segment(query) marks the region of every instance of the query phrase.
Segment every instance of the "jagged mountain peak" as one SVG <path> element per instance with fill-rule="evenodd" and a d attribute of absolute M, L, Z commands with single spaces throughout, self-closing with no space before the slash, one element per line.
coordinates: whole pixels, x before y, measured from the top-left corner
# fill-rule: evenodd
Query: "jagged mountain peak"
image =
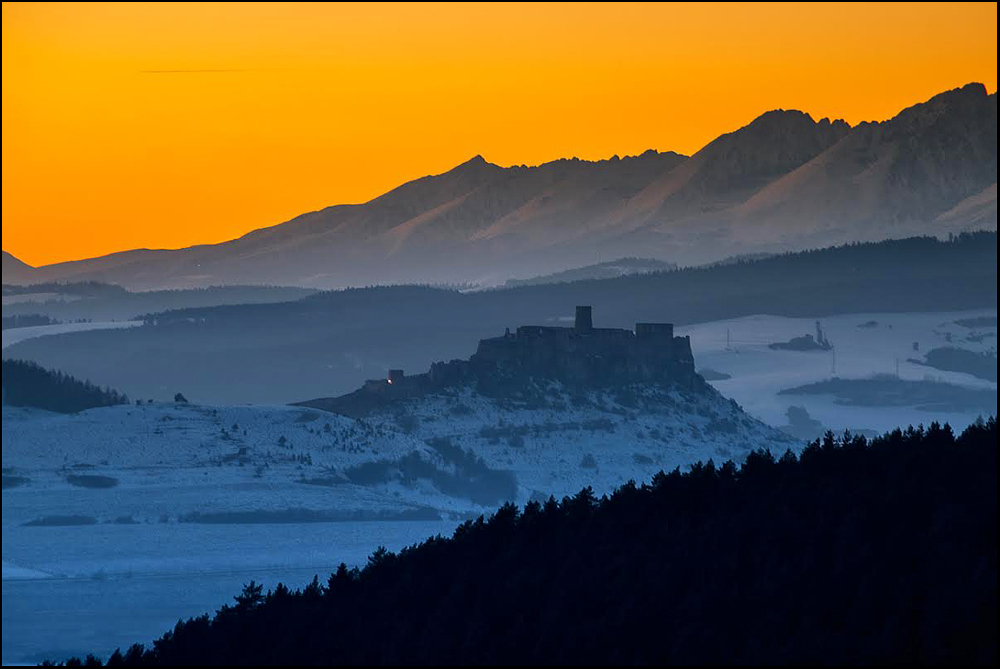
<path fill-rule="evenodd" d="M 760 143 L 775 143 L 795 149 L 800 147 L 806 152 L 814 152 L 817 147 L 826 148 L 842 138 L 850 129 L 850 125 L 839 119 L 831 122 L 827 119 L 816 122 L 810 114 L 797 110 L 776 109 L 763 113 L 750 123 L 735 131 L 721 136 L 694 155 L 706 154 L 710 155 L 721 150 L 731 151 L 737 149 L 760 151 L 765 148 Z"/>
<path fill-rule="evenodd" d="M 499 170 L 503 168 L 486 160 L 481 154 L 477 154 L 444 173 L 449 174 L 463 171 L 478 170 Z"/>
<path fill-rule="evenodd" d="M 990 96 L 985 85 L 980 82 L 970 82 L 961 86 L 936 94 L 924 103 L 919 103 L 910 108 L 926 105 L 933 105 L 941 103 L 951 103 L 961 100 L 975 100 L 989 97 Z M 901 115 L 907 111 L 904 109 Z"/>
<path fill-rule="evenodd" d="M 798 124 L 810 126 L 817 124 L 810 114 L 801 110 L 777 108 L 763 112 L 742 128 L 745 129 L 751 129 L 770 128 L 779 129 L 785 127 L 789 127 Z"/>
<path fill-rule="evenodd" d="M 996 181 L 997 116 L 996 95 L 987 95 L 983 84 L 970 84 L 942 93 L 904 110 L 888 121 L 863 123 L 852 129 L 843 140 L 800 169 L 768 185 L 739 211 L 743 238 L 778 236 L 836 243 L 873 240 L 902 235 L 902 231 L 938 234 L 968 230 L 970 225 L 995 229 L 995 192 L 987 188 Z M 803 220 L 811 220 L 810 229 L 802 234 Z M 958 206 L 970 197 L 970 206 Z M 953 209 L 957 215 L 941 217 Z"/>
<path fill-rule="evenodd" d="M 711 142 L 691 157 L 651 149 L 636 156 L 613 156 L 602 160 L 560 159 L 536 165 L 502 167 L 477 154 L 447 171 L 407 182 L 366 203 L 328 207 L 225 243 L 171 251 L 133 252 L 30 270 L 36 281 L 94 278 L 139 288 L 262 282 L 319 287 L 408 282 L 502 282 L 511 276 L 543 275 L 562 268 L 592 264 L 598 248 L 603 256 L 653 255 L 692 264 L 744 253 L 771 252 L 859 241 L 995 227 L 996 139 L 996 95 L 977 82 L 941 93 L 882 122 L 850 126 L 842 120 L 819 119 L 797 109 L 773 109 Z"/>
<path fill-rule="evenodd" d="M 654 208 L 656 219 L 684 218 L 695 214 L 721 210 L 744 201 L 771 181 L 796 169 L 841 140 L 851 129 L 845 121 L 817 122 L 808 114 L 797 110 L 776 109 L 764 113 L 742 128 L 720 136 L 693 155 L 690 161 L 650 186 L 640 199 L 640 208 Z"/>
<path fill-rule="evenodd" d="M 910 133 L 920 132 L 938 123 L 943 119 L 949 123 L 957 124 L 959 130 L 975 122 L 977 117 L 989 113 L 991 106 L 994 120 L 992 131 L 994 138 L 996 133 L 996 94 L 988 95 L 985 86 L 980 83 L 971 83 L 964 86 L 940 93 L 926 101 L 904 109 L 895 117 L 881 124 L 887 131 L 898 137 Z M 994 141 L 994 156 L 996 146 Z"/>

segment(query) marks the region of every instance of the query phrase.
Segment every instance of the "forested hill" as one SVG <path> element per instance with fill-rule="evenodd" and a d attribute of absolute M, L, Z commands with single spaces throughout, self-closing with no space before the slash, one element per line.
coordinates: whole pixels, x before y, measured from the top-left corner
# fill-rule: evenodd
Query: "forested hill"
<path fill-rule="evenodd" d="M 869 442 L 861 437 L 815 442 L 798 457 L 755 452 L 742 467 L 697 465 L 688 473 L 658 474 L 648 486 L 629 485 L 598 501 L 587 488 L 571 498 L 518 508 L 507 504 L 489 519 L 464 523 L 450 539 L 436 537 L 396 554 L 378 550 L 361 570 L 340 567 L 328 580 L 293 592 L 280 585 L 265 595 L 252 583 L 217 615 L 181 622 L 146 651 L 139 647 L 111 656 L 114 664 L 535 664 L 995 664 L 997 659 L 997 427 L 993 418 L 955 437 L 948 426 L 895 432 Z"/>
<path fill-rule="evenodd" d="M 997 232 L 961 234 L 948 242 L 926 237 L 839 246 L 721 264 L 604 279 L 595 279 L 457 294 L 448 290 L 406 286 L 323 292 L 293 303 L 185 309 L 149 316 L 158 322 L 197 319 L 252 320 L 269 315 L 276 321 L 287 315 L 364 305 L 366 316 L 390 318 L 401 309 L 423 312 L 431 308 L 430 316 L 454 317 L 447 309 L 473 310 L 480 315 L 510 319 L 527 318 L 533 323 L 550 318 L 553 313 L 571 312 L 574 304 L 594 304 L 595 316 L 609 326 L 632 326 L 638 313 L 680 325 L 760 313 L 789 316 L 808 316 L 871 311 L 932 311 L 974 308 L 996 305 Z"/>
<path fill-rule="evenodd" d="M 4 359 L 2 365 L 3 403 L 14 406 L 35 408 L 64 413 L 73 413 L 93 408 L 129 403 L 127 396 L 109 388 L 101 388 L 87 381 L 81 381 L 71 376 L 58 371 L 45 369 L 33 362 Z"/>
<path fill-rule="evenodd" d="M 5 317 L 43 314 L 60 321 L 75 321 L 130 320 L 141 314 L 178 308 L 209 307 L 230 304 L 250 304 L 296 300 L 317 291 L 308 289 L 274 286 L 216 286 L 194 289 L 133 292 L 116 285 L 94 282 L 37 284 L 24 286 L 4 284 L 3 289 L 4 302 L 3 313 Z"/>
<path fill-rule="evenodd" d="M 10 347 L 5 353 L 115 385 L 135 396 L 157 397 L 163 387 L 190 389 L 203 401 L 222 403 L 261 403 L 290 402 L 351 392 L 367 379 L 383 377 L 388 368 L 403 368 L 409 373 L 427 370 L 432 362 L 469 357 L 479 341 L 523 324 L 564 325 L 572 319 L 575 305 L 593 304 L 595 327 L 633 327 L 636 321 L 671 322 L 680 325 L 758 314 L 818 317 L 843 313 L 952 311 L 995 307 L 997 300 L 997 233 L 981 233 L 944 241 L 922 238 L 838 247 L 705 268 L 695 268 L 644 275 L 468 293 L 418 286 L 364 288 L 320 293 L 295 301 L 185 309 L 148 315 L 146 327 L 78 333 L 34 339 Z"/>

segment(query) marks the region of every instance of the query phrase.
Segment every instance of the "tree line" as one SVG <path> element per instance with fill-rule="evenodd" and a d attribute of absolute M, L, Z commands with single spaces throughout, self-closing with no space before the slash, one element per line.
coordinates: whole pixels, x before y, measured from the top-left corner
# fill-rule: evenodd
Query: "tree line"
<path fill-rule="evenodd" d="M 281 584 L 266 592 L 254 582 L 217 613 L 179 622 L 148 649 L 138 645 L 109 657 L 108 665 L 233 664 L 838 664 L 995 664 L 997 659 L 997 426 L 994 418 L 974 424 L 957 437 L 948 425 L 895 431 L 872 440 L 847 434 L 815 441 L 799 455 L 754 451 L 742 465 L 699 463 L 686 472 L 659 473 L 648 485 L 628 484 L 598 500 L 589 488 L 560 501 L 502 506 L 494 515 L 461 524 L 451 538 L 434 537 L 396 553 L 378 549 L 361 569 L 342 565 L 326 580 L 295 591 Z"/>
<path fill-rule="evenodd" d="M 92 377 L 112 373 L 112 382 L 148 397 L 161 387 L 198 388 L 202 400 L 219 403 L 289 402 L 348 393 L 385 372 L 371 364 L 359 366 L 344 356 L 331 356 L 330 351 L 350 351 L 361 360 L 382 360 L 409 373 L 425 371 L 432 362 L 468 358 L 479 340 L 525 324 L 554 324 L 553 318 L 572 315 L 574 305 L 592 305 L 597 327 L 633 327 L 636 321 L 673 322 L 676 326 L 758 314 L 813 318 L 843 313 L 945 311 L 995 307 L 997 300 L 996 232 L 958 237 L 952 242 L 923 238 L 854 245 L 739 262 L 710 268 L 696 268 L 618 278 L 465 293 L 417 286 L 398 286 L 323 292 L 293 301 L 183 309 L 144 316 L 150 326 L 25 340 L 8 349 L 16 357 L 33 359 L 54 367 L 86 371 Z"/>
<path fill-rule="evenodd" d="M 16 315 L 2 317 L 2 328 L 3 330 L 16 328 L 59 324 L 59 321 L 44 314 L 14 314 Z"/>
<path fill-rule="evenodd" d="M 22 360 L 4 359 L 2 363 L 2 383 L 4 403 L 12 406 L 31 407 L 64 413 L 73 413 L 92 408 L 129 403 L 128 397 L 114 389 L 98 387 L 89 381 L 81 381 L 63 372 L 45 369 L 36 363 Z"/>

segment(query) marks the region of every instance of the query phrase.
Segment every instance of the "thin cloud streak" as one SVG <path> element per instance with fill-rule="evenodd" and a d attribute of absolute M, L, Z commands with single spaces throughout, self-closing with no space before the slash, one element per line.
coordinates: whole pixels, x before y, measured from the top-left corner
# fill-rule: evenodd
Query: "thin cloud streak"
<path fill-rule="evenodd" d="M 249 69 L 164 69 L 162 70 L 140 70 L 140 74 L 190 74 L 213 73 L 225 73 L 244 72 L 253 71 Z"/>

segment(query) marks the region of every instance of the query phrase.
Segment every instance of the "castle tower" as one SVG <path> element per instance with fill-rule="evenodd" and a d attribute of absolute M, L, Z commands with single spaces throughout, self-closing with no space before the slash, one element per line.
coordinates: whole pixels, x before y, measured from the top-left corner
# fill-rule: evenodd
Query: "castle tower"
<path fill-rule="evenodd" d="M 576 306 L 575 323 L 575 329 L 579 332 L 586 332 L 593 329 L 592 316 L 592 306 Z"/>

